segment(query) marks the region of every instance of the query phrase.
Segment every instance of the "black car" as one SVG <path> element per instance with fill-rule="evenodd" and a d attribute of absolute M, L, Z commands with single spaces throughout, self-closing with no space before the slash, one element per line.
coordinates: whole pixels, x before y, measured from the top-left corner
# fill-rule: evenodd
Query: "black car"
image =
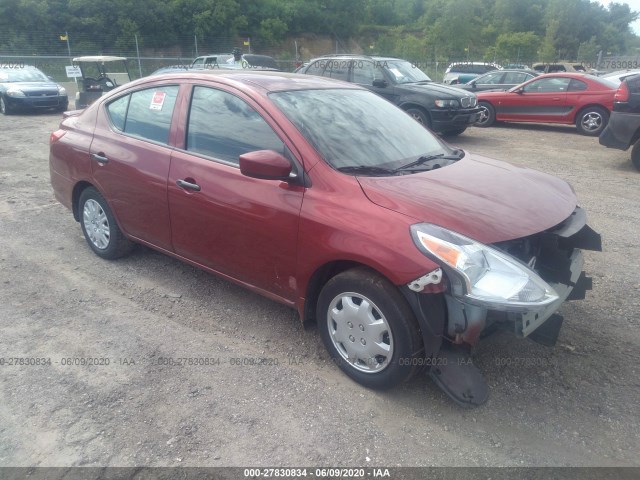
<path fill-rule="evenodd" d="M 610 148 L 614 148 L 627 151 L 633 144 L 631 155 L 632 164 L 640 171 L 640 74 L 623 79 L 614 98 L 614 106 L 607 126 L 602 132 L 599 138 L 600 144 Z"/>
<path fill-rule="evenodd" d="M 68 110 L 68 97 L 65 89 L 35 67 L 16 64 L 8 67 L 0 67 L 0 112 L 5 115 L 20 111 L 47 109 L 54 109 L 60 111 Z"/>
<path fill-rule="evenodd" d="M 358 84 L 367 88 L 397 105 L 433 131 L 446 135 L 458 135 L 465 131 L 467 127 L 478 121 L 480 110 L 477 105 L 477 98 L 473 93 L 433 82 L 427 75 L 415 65 L 405 60 L 395 58 L 358 55 L 333 55 L 314 59 L 306 66 L 299 68 L 298 73 L 328 77 Z"/>
<path fill-rule="evenodd" d="M 454 87 L 473 92 L 492 90 L 506 90 L 514 87 L 541 74 L 533 70 L 515 69 L 508 70 L 496 70 L 480 76 L 464 84 L 458 84 Z"/>

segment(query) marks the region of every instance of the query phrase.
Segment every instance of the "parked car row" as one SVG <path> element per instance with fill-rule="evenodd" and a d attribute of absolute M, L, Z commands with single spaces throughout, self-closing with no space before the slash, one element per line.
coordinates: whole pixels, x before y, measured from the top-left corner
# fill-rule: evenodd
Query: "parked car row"
<path fill-rule="evenodd" d="M 480 110 L 477 105 L 476 96 L 472 93 L 434 82 L 421 70 L 407 61 L 398 58 L 360 55 L 330 55 L 314 59 L 296 71 L 299 73 L 335 79 L 357 84 L 385 98 L 405 111 L 420 123 L 434 131 L 445 135 L 454 136 L 462 133 L 479 119 Z"/>

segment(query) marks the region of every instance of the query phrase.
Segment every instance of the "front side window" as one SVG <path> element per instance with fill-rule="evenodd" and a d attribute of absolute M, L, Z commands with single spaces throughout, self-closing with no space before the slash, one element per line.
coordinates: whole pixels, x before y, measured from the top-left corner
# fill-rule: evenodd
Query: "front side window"
<path fill-rule="evenodd" d="M 566 92 L 571 79 L 567 78 L 561 78 L 557 77 L 555 78 L 544 78 L 531 82 L 524 87 L 524 91 L 528 93 L 553 93 Z"/>
<path fill-rule="evenodd" d="M 396 83 L 402 84 L 405 83 L 424 82 L 431 81 L 430 77 L 421 70 L 417 66 L 406 61 L 398 60 L 380 60 L 378 63 L 384 67 L 389 73 Z"/>
<path fill-rule="evenodd" d="M 505 78 L 503 82 L 505 84 L 521 84 L 533 77 L 529 74 L 521 72 L 509 72 L 505 74 Z"/>
<path fill-rule="evenodd" d="M 243 100 L 227 92 L 207 87 L 196 86 L 193 91 L 188 124 L 186 150 L 201 154 L 237 165 L 241 154 L 259 150 L 272 150 L 284 155 L 285 151 L 284 144 L 259 113 Z"/>

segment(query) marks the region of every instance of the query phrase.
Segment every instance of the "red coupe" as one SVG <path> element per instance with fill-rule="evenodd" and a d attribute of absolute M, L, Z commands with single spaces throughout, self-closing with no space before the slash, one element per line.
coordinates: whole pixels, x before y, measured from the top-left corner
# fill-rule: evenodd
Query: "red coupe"
<path fill-rule="evenodd" d="M 555 73 L 542 75 L 506 91 L 478 92 L 477 97 L 482 110 L 479 121 L 475 125 L 481 127 L 489 127 L 497 121 L 574 124 L 583 135 L 598 136 L 607 124 L 613 105 L 613 99 L 618 87 L 612 80 L 579 73 Z"/>
<path fill-rule="evenodd" d="M 101 258 L 114 259 L 131 252 L 134 243 L 143 244 L 228 279 L 296 309 L 304 321 L 315 321 L 330 355 L 345 373 L 367 387 L 388 388 L 429 367 L 433 380 L 462 405 L 478 405 L 487 399 L 487 386 L 468 356 L 483 331 L 501 326 L 522 337 L 553 344 L 563 318 L 555 313 L 565 300 L 582 298 L 591 284 L 582 272 L 582 249 L 600 249 L 600 237 L 588 227 L 573 190 L 565 181 L 536 171 L 481 157 L 449 146 L 400 109 L 374 93 L 354 85 L 313 76 L 224 70 L 198 73 L 182 72 L 140 79 L 106 94 L 84 111 L 69 112 L 51 138 L 50 157 L 51 182 L 57 199 L 71 210 L 82 229 L 89 247 Z"/>

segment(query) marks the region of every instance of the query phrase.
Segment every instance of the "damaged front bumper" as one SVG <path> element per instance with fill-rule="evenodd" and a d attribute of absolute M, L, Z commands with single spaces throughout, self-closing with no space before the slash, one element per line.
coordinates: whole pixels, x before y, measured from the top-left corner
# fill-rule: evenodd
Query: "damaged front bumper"
<path fill-rule="evenodd" d="M 471 298 L 454 296 L 450 288 L 440 295 L 419 294 L 414 281 L 404 289 L 404 293 L 420 322 L 425 346 L 425 357 L 438 359 L 429 373 L 432 379 L 458 404 L 467 407 L 480 405 L 488 399 L 488 388 L 480 372 L 471 360 L 470 356 L 473 348 L 484 334 L 498 327 L 511 329 L 517 337 L 528 338 L 548 346 L 554 345 L 558 337 L 563 319 L 556 312 L 565 301 L 585 298 L 585 292 L 591 289 L 592 281 L 583 271 L 584 261 L 582 250 L 601 251 L 601 237 L 587 225 L 585 212 L 578 207 L 569 218 L 556 227 L 529 237 L 494 244 L 495 247 L 529 265 L 557 294 L 557 298 L 550 303 L 525 309 L 486 305 Z"/>

